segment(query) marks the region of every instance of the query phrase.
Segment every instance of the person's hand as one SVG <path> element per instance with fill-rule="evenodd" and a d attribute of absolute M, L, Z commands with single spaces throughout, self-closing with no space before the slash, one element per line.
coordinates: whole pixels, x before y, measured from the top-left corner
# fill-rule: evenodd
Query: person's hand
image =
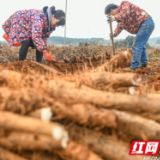
<path fill-rule="evenodd" d="M 47 61 L 52 61 L 52 56 L 49 54 L 47 57 Z"/>
<path fill-rule="evenodd" d="M 108 19 L 107 20 L 108 23 L 115 21 L 115 20 L 114 16 L 107 16 Z"/>
<path fill-rule="evenodd" d="M 111 32 L 109 35 L 111 40 L 113 37 L 116 37 L 116 33 L 114 31 L 111 35 Z"/>
<path fill-rule="evenodd" d="M 51 61 L 52 59 L 52 57 L 47 51 L 46 49 L 44 52 L 43 50 L 43 54 L 47 57 L 47 61 Z"/>

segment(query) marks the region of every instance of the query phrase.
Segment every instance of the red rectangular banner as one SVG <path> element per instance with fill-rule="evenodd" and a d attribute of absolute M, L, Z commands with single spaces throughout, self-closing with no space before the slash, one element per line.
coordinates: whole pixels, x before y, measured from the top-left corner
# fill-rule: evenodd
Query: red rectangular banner
<path fill-rule="evenodd" d="M 158 155 L 160 146 L 160 141 L 132 141 L 131 147 L 130 150 L 129 155 Z"/>

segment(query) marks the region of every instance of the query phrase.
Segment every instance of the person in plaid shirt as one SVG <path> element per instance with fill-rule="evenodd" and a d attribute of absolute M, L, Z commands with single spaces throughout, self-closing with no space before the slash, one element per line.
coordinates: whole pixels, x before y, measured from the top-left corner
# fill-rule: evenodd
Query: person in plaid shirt
<path fill-rule="evenodd" d="M 50 7 L 50 8 L 46 6 L 41 10 L 29 9 L 31 10 L 21 10 L 16 12 L 8 18 L 4 24 L 2 26 L 3 30 L 4 28 L 5 33 L 3 37 L 8 41 L 10 47 L 13 46 L 19 46 L 16 44 L 20 44 L 21 46 L 19 53 L 19 61 L 22 61 L 26 59 L 27 53 L 29 47 L 36 48 L 36 61 L 40 63 L 42 62 L 43 54 L 46 56 L 48 61 L 52 60 L 52 56 L 47 52 L 47 39 L 50 35 L 55 29 L 56 27 L 65 25 L 65 13 L 61 10 L 55 10 L 54 6 Z"/>
<path fill-rule="evenodd" d="M 111 33 L 110 36 L 115 37 L 116 37 L 120 34 L 123 29 L 127 31 L 132 34 L 136 34 L 136 37 L 132 48 L 134 55 L 133 59 L 131 63 L 131 67 L 126 69 L 127 70 L 135 70 L 136 68 L 143 67 L 147 67 L 147 63 L 148 61 L 146 47 L 145 47 L 148 40 L 154 29 L 154 22 L 150 15 L 144 10 L 137 6 L 127 1 L 122 1 L 122 3 L 118 6 L 114 4 L 110 4 L 106 6 L 105 11 L 106 16 L 107 14 L 108 20 L 106 21 L 110 22 L 117 21 L 118 23 L 117 27 L 111 36 Z"/>

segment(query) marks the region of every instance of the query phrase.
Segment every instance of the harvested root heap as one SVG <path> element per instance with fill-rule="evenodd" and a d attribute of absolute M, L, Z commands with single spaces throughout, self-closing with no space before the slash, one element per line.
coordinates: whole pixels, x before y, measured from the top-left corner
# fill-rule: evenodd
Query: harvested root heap
<path fill-rule="evenodd" d="M 160 102 L 158 98 L 154 98 L 150 95 L 138 95 L 134 93 L 136 87 L 140 87 L 142 83 L 142 79 L 140 75 L 133 73 L 113 73 L 114 70 L 120 67 L 124 67 L 124 64 L 128 65 L 128 61 L 130 56 L 127 52 L 122 52 L 100 66 L 89 71 L 82 72 L 78 74 L 63 74 L 62 70 L 58 70 L 56 66 L 52 68 L 42 64 L 40 65 L 36 63 L 27 62 L 28 70 L 25 61 L 23 71 L 14 64 L 5 64 L 0 67 L 0 146 L 0 159 L 19 160 L 108 160 L 142 160 L 142 156 L 129 156 L 129 149 L 132 140 L 160 140 L 160 134 L 159 116 L 160 112 Z M 43 69 L 43 72 L 38 71 Z M 112 72 L 107 72 L 109 70 Z"/>

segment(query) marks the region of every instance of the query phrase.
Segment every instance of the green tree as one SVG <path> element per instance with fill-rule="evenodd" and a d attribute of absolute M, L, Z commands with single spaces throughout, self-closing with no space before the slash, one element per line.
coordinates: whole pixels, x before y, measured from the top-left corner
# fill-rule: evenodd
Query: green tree
<path fill-rule="evenodd" d="M 129 48 L 132 48 L 135 38 L 134 36 L 128 36 L 123 40 L 115 42 L 115 46 L 118 48 L 125 47 L 128 45 Z M 152 48 L 149 43 L 148 41 L 146 44 L 146 47 L 147 49 Z"/>
<path fill-rule="evenodd" d="M 125 40 L 125 41 L 129 46 L 127 47 L 131 48 L 135 39 L 135 37 L 133 36 L 127 36 Z"/>
<path fill-rule="evenodd" d="M 148 49 L 152 48 L 149 43 L 148 41 L 146 44 L 146 48 Z"/>

